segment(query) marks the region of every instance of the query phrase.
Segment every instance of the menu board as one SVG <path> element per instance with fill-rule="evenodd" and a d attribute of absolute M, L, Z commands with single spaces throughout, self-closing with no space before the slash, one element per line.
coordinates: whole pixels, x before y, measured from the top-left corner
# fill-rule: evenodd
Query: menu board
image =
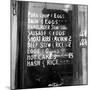
<path fill-rule="evenodd" d="M 64 78 L 67 77 L 67 79 L 69 74 L 71 77 L 71 78 L 67 80 L 73 79 L 72 78 L 73 74 L 72 69 L 73 71 L 72 62 L 74 60 L 72 60 L 74 56 L 73 57 L 72 46 L 72 15 L 71 17 L 72 11 L 68 12 L 63 11 L 65 10 L 61 10 L 49 9 L 43 8 L 42 13 L 38 13 L 34 11 L 33 12 L 29 11 L 28 12 L 28 16 L 27 33 L 27 56 L 25 60 L 25 67 L 27 67 L 27 73 L 31 74 L 31 72 L 33 76 L 32 77 L 37 84 L 35 86 L 37 87 L 38 82 L 39 83 L 38 87 L 48 86 L 52 86 L 55 84 L 58 86 L 64 85 Z M 63 76 L 63 77 L 61 76 L 62 74 Z M 50 78 L 51 77 L 53 78 Z"/>

